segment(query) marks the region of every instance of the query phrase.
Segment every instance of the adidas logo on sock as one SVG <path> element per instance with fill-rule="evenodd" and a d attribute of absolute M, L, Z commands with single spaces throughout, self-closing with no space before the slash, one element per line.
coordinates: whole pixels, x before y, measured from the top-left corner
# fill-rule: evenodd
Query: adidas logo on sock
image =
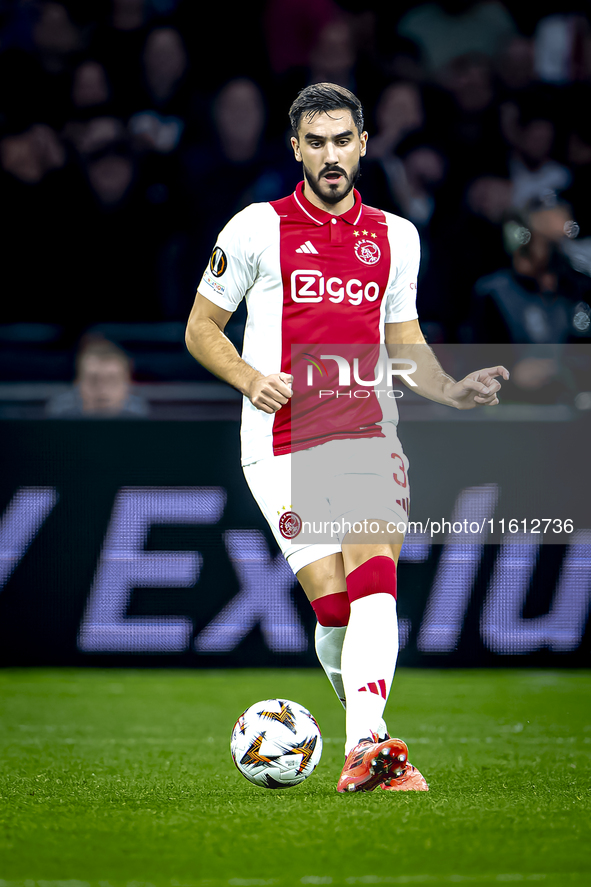
<path fill-rule="evenodd" d="M 308 240 L 298 248 L 296 249 L 296 253 L 308 253 L 317 254 L 318 252 L 312 243 Z"/>
<path fill-rule="evenodd" d="M 377 683 L 375 682 L 371 682 L 359 688 L 358 692 L 370 692 L 376 695 L 380 695 L 386 700 L 386 683 L 384 679 L 380 679 Z"/>

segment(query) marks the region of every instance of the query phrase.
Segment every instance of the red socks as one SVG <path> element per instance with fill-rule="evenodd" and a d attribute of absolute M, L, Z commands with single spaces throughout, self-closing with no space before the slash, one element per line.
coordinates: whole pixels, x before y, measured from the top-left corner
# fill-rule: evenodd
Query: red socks
<path fill-rule="evenodd" d="M 397 599 L 397 589 L 396 566 L 393 560 L 386 556 L 375 556 L 352 571 L 347 578 L 347 595 L 350 602 L 378 593 L 388 593 Z"/>
<path fill-rule="evenodd" d="M 316 614 L 317 620 L 320 625 L 330 627 L 340 627 L 348 625 L 350 610 L 349 598 L 347 592 L 342 592 L 330 594 L 310 602 Z"/>
<path fill-rule="evenodd" d="M 328 627 L 341 627 L 348 625 L 350 614 L 350 603 L 361 598 L 378 593 L 390 593 L 396 600 L 397 594 L 396 564 L 387 556 L 377 556 L 364 563 L 351 572 L 347 578 L 347 591 L 327 595 L 311 602 L 319 624 Z"/>

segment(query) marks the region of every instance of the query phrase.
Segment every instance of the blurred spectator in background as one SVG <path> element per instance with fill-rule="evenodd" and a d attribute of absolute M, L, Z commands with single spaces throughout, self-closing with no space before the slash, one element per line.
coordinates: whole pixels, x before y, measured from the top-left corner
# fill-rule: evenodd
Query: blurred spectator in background
<path fill-rule="evenodd" d="M 202 272 L 213 247 L 218 232 L 234 214 L 253 202 L 277 199 L 286 189 L 297 183 L 297 170 L 293 170 L 283 139 L 278 141 L 266 139 L 266 105 L 261 88 L 250 78 L 234 78 L 224 85 L 211 104 L 212 127 L 206 144 L 189 147 L 183 155 L 194 217 L 195 232 L 192 246 L 195 275 Z"/>
<path fill-rule="evenodd" d="M 114 138 L 105 145 L 97 145 L 94 149 L 86 152 L 84 158 L 85 170 L 91 190 L 96 200 L 103 210 L 121 209 L 130 191 L 135 175 L 135 166 L 134 159 L 128 147 L 124 134 L 120 139 Z M 108 124 L 112 123 L 116 131 L 117 121 L 107 118 L 100 121 L 92 121 Z"/>
<path fill-rule="evenodd" d="M 82 30 L 74 22 L 65 5 L 47 1 L 28 4 L 28 9 L 14 10 L 20 26 L 6 30 L 6 41 L 2 44 L 3 51 L 0 56 L 0 94 L 2 98 L 2 111 L 12 125 L 23 128 L 35 122 L 43 122 L 57 129 L 63 125 L 70 106 L 70 68 L 76 55 L 84 49 L 84 38 Z"/>
<path fill-rule="evenodd" d="M 512 260 L 506 250 L 503 235 L 503 223 L 507 220 L 512 208 L 512 185 L 509 179 L 501 176 L 487 174 L 476 177 L 466 188 L 462 205 L 459 212 L 451 217 L 445 229 L 440 231 L 438 240 L 437 269 L 443 280 L 450 281 L 449 298 L 453 305 L 451 329 L 448 329 L 449 341 L 472 341 L 472 331 L 466 327 L 466 320 L 471 315 L 474 283 L 482 277 L 510 266 Z M 457 252 L 461 250 L 462 260 L 458 261 Z"/>
<path fill-rule="evenodd" d="M 380 163 L 384 173 L 389 195 L 382 196 L 382 204 L 387 209 L 412 221 L 423 235 L 428 227 L 435 212 L 437 193 L 445 178 L 446 170 L 446 158 L 438 148 L 430 143 L 425 133 L 418 132 L 408 136 L 398 145 L 396 153 L 385 157 Z M 373 197 L 368 202 L 376 202 Z"/>
<path fill-rule="evenodd" d="M 341 16 L 326 24 L 319 32 L 315 43 L 309 55 L 309 70 L 308 83 L 329 82 L 336 83 L 353 91 L 357 89 L 355 74 L 355 68 L 357 57 L 355 35 L 353 34 L 350 20 Z"/>
<path fill-rule="evenodd" d="M 309 62 L 310 55 L 323 29 L 342 14 L 337 4 L 331 0 L 268 0 L 264 15 L 264 27 L 266 38 L 266 47 L 271 70 L 275 75 L 284 75 L 291 71 L 306 68 Z"/>
<path fill-rule="evenodd" d="M 121 33 L 135 33 L 143 26 L 146 20 L 146 9 L 147 5 L 146 0 L 111 0 L 111 24 L 113 29 Z"/>
<path fill-rule="evenodd" d="M 81 50 L 83 45 L 83 39 L 81 31 L 73 22 L 67 6 L 56 2 L 43 2 L 37 6 L 37 17 L 32 32 L 32 37 L 37 56 L 46 74 L 60 74 L 68 71 L 68 65 L 70 57 Z"/>
<path fill-rule="evenodd" d="M 516 216 L 504 225 L 506 247 L 512 254 L 512 267 L 498 271 L 476 282 L 472 321 L 473 341 L 484 343 L 502 343 L 506 342 L 540 344 L 576 341 L 589 336 L 590 326 L 591 279 L 573 269 L 565 255 L 561 245 L 573 232 L 572 208 L 563 203 L 549 201 L 545 204 L 538 202 L 520 217 Z"/>
<path fill-rule="evenodd" d="M 142 56 L 142 90 L 135 101 L 142 109 L 131 116 L 129 123 L 131 133 L 135 136 L 138 145 L 162 154 L 168 154 L 178 147 L 191 107 L 188 78 L 189 65 L 187 53 L 179 32 L 175 28 L 163 27 L 152 30 L 147 37 Z"/>
<path fill-rule="evenodd" d="M 12 175 L 15 180 L 31 185 L 40 183 L 50 171 L 62 168 L 66 160 L 63 146 L 54 130 L 43 124 L 37 124 L 29 127 L 26 131 L 5 136 L 0 143 L 0 158 L 3 170 Z"/>
<path fill-rule="evenodd" d="M 32 33 L 35 57 L 38 64 L 36 88 L 39 94 L 39 111 L 43 120 L 57 127 L 63 125 L 69 104 L 70 70 L 73 59 L 84 47 L 83 31 L 75 24 L 67 7 L 59 3 L 45 2 L 37 6 L 38 14 Z"/>
<path fill-rule="evenodd" d="M 79 121 L 76 125 L 67 127 L 66 134 L 78 156 L 78 160 L 83 164 L 85 160 L 96 152 L 101 151 L 109 146 L 127 140 L 126 128 L 122 120 L 112 115 L 94 115 L 83 121 Z"/>
<path fill-rule="evenodd" d="M 95 115 L 99 109 L 107 106 L 111 97 L 111 89 L 104 64 L 92 59 L 87 59 L 79 64 L 74 71 L 72 80 L 71 103 L 75 110 L 85 112 L 90 108 Z"/>
<path fill-rule="evenodd" d="M 266 111 L 262 92 L 254 82 L 246 78 L 236 78 L 227 83 L 215 99 L 213 107 L 213 118 L 219 147 L 223 154 L 223 160 L 233 164 L 251 163 L 256 157 L 261 146 L 265 124 Z"/>
<path fill-rule="evenodd" d="M 399 144 L 406 136 L 423 128 L 425 121 L 425 113 L 420 88 L 415 82 L 395 82 L 386 87 L 378 98 L 374 114 L 376 131 L 371 134 L 367 149 L 367 159 L 379 160 L 386 170 Z"/>
<path fill-rule="evenodd" d="M 142 397 L 133 391 L 131 361 L 123 350 L 110 341 L 97 337 L 91 337 L 82 340 L 76 359 L 76 377 L 72 390 L 56 395 L 46 403 L 46 415 L 50 418 L 142 418 L 148 415 L 149 409 L 147 401 Z"/>
<path fill-rule="evenodd" d="M 424 3 L 410 9 L 401 19 L 397 30 L 402 36 L 412 40 L 420 47 L 423 66 L 430 75 L 439 76 L 453 59 L 467 54 L 478 53 L 493 57 L 516 32 L 515 24 L 506 7 L 497 0 L 440 0 L 436 3 Z"/>
<path fill-rule="evenodd" d="M 151 104 L 162 107 L 166 106 L 179 97 L 179 93 L 186 78 L 189 67 L 189 62 L 185 46 L 180 34 L 176 28 L 170 27 L 157 27 L 150 31 L 144 46 L 142 56 L 142 73 L 147 96 Z"/>
<path fill-rule="evenodd" d="M 511 150 L 508 161 L 509 173 L 513 186 L 513 205 L 517 208 L 524 207 L 533 200 L 540 199 L 551 193 L 559 193 L 567 189 L 572 179 L 569 169 L 554 158 L 556 135 L 555 117 L 557 112 L 555 95 L 543 87 L 537 87 L 521 95 L 518 102 L 507 102 L 502 109 L 502 131 Z"/>
<path fill-rule="evenodd" d="M 141 74 L 139 62 L 147 33 L 149 18 L 146 0 L 110 0 L 106 7 L 108 11 L 105 16 L 103 8 L 94 28 L 89 48 L 90 54 L 104 63 L 108 68 L 111 83 L 123 113 L 132 113 L 137 107 L 136 98 L 141 86 Z"/>
<path fill-rule="evenodd" d="M 537 79 L 534 68 L 534 42 L 532 38 L 521 35 L 516 35 L 502 45 L 495 59 L 495 73 L 501 98 L 507 98 L 534 85 Z"/>
<path fill-rule="evenodd" d="M 566 160 L 572 175 L 571 185 L 563 194 L 564 199 L 568 201 L 573 207 L 576 220 L 580 227 L 580 238 L 570 246 L 580 251 L 583 244 L 591 245 L 591 115 L 588 110 L 591 106 L 591 83 L 587 84 L 578 84 L 570 88 L 567 105 L 569 122 L 568 133 L 566 141 Z M 580 269 L 591 275 L 591 261 L 587 261 L 586 268 Z"/>
<path fill-rule="evenodd" d="M 360 187 L 365 203 L 376 205 L 412 221 L 418 227 L 421 237 L 421 264 L 419 284 L 420 313 L 426 324 L 439 321 L 443 312 L 440 307 L 445 299 L 439 278 L 435 279 L 432 258 L 437 226 L 436 212 L 441 211 L 440 201 L 441 191 L 447 174 L 448 160 L 435 134 L 425 130 L 426 116 L 421 87 L 414 82 L 397 82 L 386 87 L 379 98 L 375 110 L 376 133 L 368 139 L 367 157 L 362 165 Z M 441 338 L 442 331 L 431 326 L 430 341 Z"/>
<path fill-rule="evenodd" d="M 103 148 L 112 142 L 125 137 L 126 131 L 123 121 L 109 113 L 100 113 L 101 110 L 89 105 L 84 115 L 80 114 L 68 121 L 61 132 L 63 141 L 71 148 L 79 161 L 96 150 Z"/>
<path fill-rule="evenodd" d="M 340 5 L 356 7 L 353 11 L 348 8 L 345 14 L 341 10 L 322 26 L 314 35 L 305 65 L 291 72 L 290 82 L 291 94 L 297 93 L 303 85 L 321 82 L 331 82 L 336 83 L 364 96 L 364 107 L 372 109 L 380 93 L 387 81 L 380 67 L 376 53 L 375 14 L 370 10 L 362 9 L 358 11 L 355 3 Z"/>
<path fill-rule="evenodd" d="M 418 229 L 421 239 L 421 265 L 418 282 L 417 303 L 430 342 L 449 340 L 449 333 L 454 324 L 459 305 L 457 297 L 450 301 L 441 277 L 441 264 L 438 245 L 442 228 L 447 224 L 447 209 L 444 193 L 448 164 L 446 157 L 439 147 L 428 140 L 425 133 L 418 132 L 409 136 L 397 147 L 401 165 L 396 180 L 390 180 L 396 213 L 413 222 Z"/>
<path fill-rule="evenodd" d="M 581 4 L 577 10 L 562 9 L 544 17 L 538 22 L 535 31 L 535 57 L 534 62 L 536 73 L 542 82 L 560 85 L 587 80 L 591 74 L 591 26 L 587 15 L 583 14 L 582 9 L 587 4 Z"/>
<path fill-rule="evenodd" d="M 35 320 L 53 320 L 61 311 L 64 294 L 62 287 L 69 275 L 68 263 L 70 248 L 63 238 L 64 231 L 60 230 L 61 208 L 68 206 L 71 184 L 69 172 L 65 167 L 66 153 L 57 133 L 46 124 L 37 123 L 22 130 L 13 130 L 0 139 L 0 204 L 3 216 L 2 251 L 2 318 L 4 322 L 28 318 Z"/>
<path fill-rule="evenodd" d="M 467 183 L 485 170 L 502 175 L 506 172 L 506 151 L 499 125 L 499 112 L 493 85 L 492 68 L 490 58 L 482 53 L 472 53 L 456 57 L 450 61 L 441 75 L 441 82 L 452 100 L 450 107 L 446 109 L 445 138 L 450 160 L 450 172 L 457 195 L 461 195 Z"/>
<path fill-rule="evenodd" d="M 186 199 L 186 185 L 181 158 L 182 145 L 198 143 L 203 125 L 196 107 L 197 103 L 187 49 L 176 27 L 154 27 L 147 35 L 141 58 L 142 83 L 137 96 L 137 110 L 129 117 L 128 126 L 133 154 L 138 162 L 140 178 L 139 186 L 145 195 L 146 209 L 152 242 L 161 254 L 169 254 L 171 237 L 176 244 L 181 233 L 187 229 L 190 209 Z M 161 296 L 164 296 L 166 284 L 160 273 L 159 287 Z M 172 316 L 164 307 L 165 298 L 159 298 L 164 317 Z"/>
<path fill-rule="evenodd" d="M 79 333 L 94 322 L 108 320 L 122 321 L 158 319 L 158 284 L 156 270 L 157 256 L 163 234 L 156 221 L 146 188 L 141 178 L 139 160 L 133 151 L 126 125 L 116 117 L 95 117 L 76 129 L 72 144 L 76 151 L 78 183 L 70 226 L 68 230 L 69 264 L 74 280 L 72 298 L 66 314 L 69 324 Z"/>
<path fill-rule="evenodd" d="M 285 113 L 279 115 L 279 109 L 289 105 L 295 94 L 307 84 L 321 82 L 335 82 L 364 96 L 364 106 L 370 110 L 389 76 L 383 69 L 377 45 L 375 4 L 368 4 L 335 0 L 267 0 L 263 19 L 266 39 L 266 51 L 270 72 L 273 76 L 273 101 L 268 102 L 271 115 L 270 130 L 275 133 L 285 133 Z M 391 34 L 386 46 L 389 53 L 395 35 Z"/>
<path fill-rule="evenodd" d="M 190 310 L 197 284 L 210 255 L 218 233 L 232 216 L 250 203 L 276 199 L 297 183 L 297 170 L 293 169 L 284 139 L 267 137 L 267 110 L 262 90 L 251 78 L 230 78 L 210 101 L 208 134 L 203 143 L 185 140 L 180 147 L 181 171 L 186 218 L 186 228 L 171 237 L 162 254 L 160 271 L 161 281 L 162 312 L 166 318 L 184 319 Z M 245 308 L 241 306 L 235 319 L 242 322 Z"/>

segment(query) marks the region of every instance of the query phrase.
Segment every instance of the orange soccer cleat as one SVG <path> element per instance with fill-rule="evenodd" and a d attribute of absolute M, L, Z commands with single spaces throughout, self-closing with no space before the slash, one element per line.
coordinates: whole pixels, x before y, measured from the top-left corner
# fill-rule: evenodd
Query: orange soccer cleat
<path fill-rule="evenodd" d="M 351 750 L 346 759 L 345 764 L 337 785 L 337 792 L 371 791 L 384 782 L 402 777 L 405 771 L 408 753 L 407 745 L 401 740 L 388 738 L 384 741 L 376 742 L 372 739 L 363 740 Z"/>
<path fill-rule="evenodd" d="M 392 777 L 382 782 L 380 786 L 382 789 L 392 791 L 429 791 L 429 787 L 427 782 L 418 769 L 409 763 L 406 767 L 402 775 Z"/>

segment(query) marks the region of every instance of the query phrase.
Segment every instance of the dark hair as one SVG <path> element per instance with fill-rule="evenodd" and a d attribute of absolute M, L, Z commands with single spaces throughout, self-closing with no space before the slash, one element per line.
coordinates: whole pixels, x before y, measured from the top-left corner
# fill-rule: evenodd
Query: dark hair
<path fill-rule="evenodd" d="M 84 335 L 79 344 L 75 359 L 76 375 L 80 375 L 82 365 L 86 357 L 91 356 L 97 357 L 102 360 L 107 360 L 118 359 L 131 373 L 132 367 L 132 361 L 125 351 L 112 341 L 105 339 L 101 334 L 91 334 Z"/>
<path fill-rule="evenodd" d="M 351 91 L 337 84 L 323 82 L 310 85 L 301 90 L 290 107 L 289 114 L 292 129 L 296 137 L 302 116 L 312 119 L 317 114 L 346 108 L 350 111 L 359 134 L 363 131 L 364 122 L 363 109 L 360 101 Z"/>

